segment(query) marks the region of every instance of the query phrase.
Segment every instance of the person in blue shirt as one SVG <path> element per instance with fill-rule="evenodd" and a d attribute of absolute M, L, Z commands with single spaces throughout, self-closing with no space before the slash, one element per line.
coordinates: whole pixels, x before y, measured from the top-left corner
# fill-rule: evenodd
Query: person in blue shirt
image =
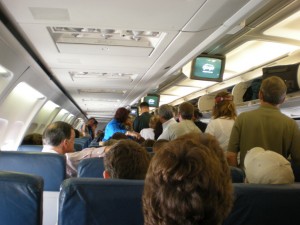
<path fill-rule="evenodd" d="M 131 136 L 131 137 L 139 139 L 141 137 L 140 134 L 133 131 L 131 131 L 127 130 L 125 126 L 129 118 L 129 110 L 123 107 L 116 109 L 116 111 L 114 117 L 106 126 L 105 130 L 105 134 L 103 140 L 104 142 L 110 139 L 113 135 L 115 133 L 120 132 L 118 133 L 123 133 L 127 136 Z"/>

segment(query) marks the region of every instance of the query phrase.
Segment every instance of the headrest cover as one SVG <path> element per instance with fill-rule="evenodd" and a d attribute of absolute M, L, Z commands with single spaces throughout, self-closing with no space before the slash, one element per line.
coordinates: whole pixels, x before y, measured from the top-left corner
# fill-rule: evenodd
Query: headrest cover
<path fill-rule="evenodd" d="M 255 147 L 248 151 L 245 157 L 244 163 L 246 176 L 246 180 L 250 183 L 263 184 L 286 184 L 293 183 L 295 178 L 291 166 L 290 162 L 281 155 L 273 151 L 267 150 L 262 149 L 264 148 L 259 147 Z"/>

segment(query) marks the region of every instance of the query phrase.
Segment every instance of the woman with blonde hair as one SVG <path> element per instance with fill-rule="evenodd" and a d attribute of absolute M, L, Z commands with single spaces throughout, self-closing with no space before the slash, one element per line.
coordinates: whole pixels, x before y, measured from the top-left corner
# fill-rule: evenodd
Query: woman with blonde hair
<path fill-rule="evenodd" d="M 237 116 L 236 108 L 234 103 L 233 100 L 233 95 L 228 92 L 224 91 L 220 91 L 216 96 L 215 99 L 215 104 L 212 111 L 212 118 L 207 127 L 204 133 L 208 133 L 216 137 L 224 151 L 227 151 L 228 144 L 232 128 L 234 123 Z"/>

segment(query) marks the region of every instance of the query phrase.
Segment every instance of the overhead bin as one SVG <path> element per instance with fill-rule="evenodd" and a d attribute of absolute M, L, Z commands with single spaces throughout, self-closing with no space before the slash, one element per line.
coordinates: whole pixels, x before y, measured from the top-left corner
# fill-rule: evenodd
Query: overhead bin
<path fill-rule="evenodd" d="M 264 79 L 271 76 L 277 76 L 283 79 L 287 86 L 287 93 L 291 93 L 294 92 L 299 91 L 300 83 L 300 63 L 296 63 L 296 64 L 285 65 L 281 65 L 277 66 L 263 68 L 263 79 Z"/>

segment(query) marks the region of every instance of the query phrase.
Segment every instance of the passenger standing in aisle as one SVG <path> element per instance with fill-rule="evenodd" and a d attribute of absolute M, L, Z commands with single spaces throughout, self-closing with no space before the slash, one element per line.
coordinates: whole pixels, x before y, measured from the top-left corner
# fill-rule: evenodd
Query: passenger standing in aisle
<path fill-rule="evenodd" d="M 202 133 L 201 131 L 195 124 L 192 120 L 194 112 L 194 107 L 191 103 L 187 102 L 184 102 L 180 104 L 178 109 L 179 123 L 176 123 L 171 125 L 164 131 L 163 132 L 158 139 L 162 139 L 171 140 L 175 139 L 185 134 L 193 132 L 198 133 Z"/>
<path fill-rule="evenodd" d="M 140 133 L 141 130 L 145 128 L 149 128 L 149 123 L 151 115 L 149 112 L 149 104 L 147 102 L 143 102 L 139 104 L 140 110 L 141 115 L 136 117 L 133 123 L 133 130 L 138 133 Z"/>
<path fill-rule="evenodd" d="M 291 157 L 291 162 L 296 165 L 300 165 L 300 131 L 295 121 L 287 116 L 280 112 L 279 107 L 285 100 L 287 88 L 286 85 L 282 79 L 276 76 L 272 76 L 263 80 L 259 92 L 260 106 L 258 109 L 242 113 L 238 116 L 233 127 L 230 138 L 228 147 L 227 158 L 230 165 L 234 166 L 238 166 L 237 155 L 240 151 L 240 167 L 244 168 L 244 159 L 247 151 L 255 147 L 260 147 L 274 151 L 287 158 Z"/>
<path fill-rule="evenodd" d="M 230 137 L 232 128 L 234 123 L 237 116 L 235 105 L 233 101 L 233 96 L 229 93 L 225 91 L 222 91 L 217 94 L 215 98 L 215 104 L 212 111 L 212 118 L 208 124 L 207 129 L 206 127 L 205 133 L 208 133 L 216 137 L 224 151 L 227 151 L 228 144 Z"/>
<path fill-rule="evenodd" d="M 108 140 L 116 133 L 122 133 L 126 135 L 126 136 L 130 136 L 138 139 L 140 138 L 140 134 L 126 129 L 126 125 L 128 124 L 129 114 L 129 110 L 123 107 L 119 108 L 118 108 L 115 113 L 114 118 L 106 125 L 104 137 L 102 140 L 104 142 Z"/>
<path fill-rule="evenodd" d="M 169 105 L 165 104 L 163 105 L 161 105 L 158 110 L 158 114 L 160 118 L 160 122 L 161 120 L 163 130 L 161 135 L 158 138 L 158 140 L 163 138 L 167 131 L 166 131 L 168 127 L 172 124 L 176 124 L 177 123 L 174 117 L 173 107 Z"/>

